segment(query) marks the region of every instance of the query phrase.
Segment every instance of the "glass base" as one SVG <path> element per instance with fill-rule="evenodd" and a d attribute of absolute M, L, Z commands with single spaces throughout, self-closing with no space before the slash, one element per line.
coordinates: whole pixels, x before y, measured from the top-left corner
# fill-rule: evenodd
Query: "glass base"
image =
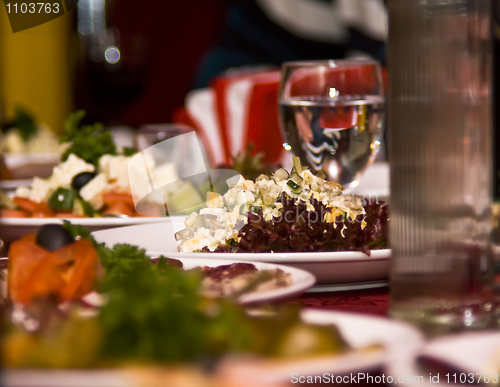
<path fill-rule="evenodd" d="M 466 331 L 481 330 L 496 327 L 492 304 L 490 303 L 460 305 L 458 304 L 448 304 L 438 303 L 428 300 L 424 302 L 397 304 L 392 306 L 389 314 L 392 318 L 408 322 L 417 326 L 429 337 L 433 337 Z"/>

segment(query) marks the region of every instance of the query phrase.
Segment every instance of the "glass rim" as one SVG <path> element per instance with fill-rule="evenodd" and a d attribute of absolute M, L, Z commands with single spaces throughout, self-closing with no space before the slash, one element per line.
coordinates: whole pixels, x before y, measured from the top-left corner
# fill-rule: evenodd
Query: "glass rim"
<path fill-rule="evenodd" d="M 341 67 L 357 66 L 364 65 L 376 65 L 381 66 L 380 62 L 374 59 L 364 58 L 352 58 L 350 59 L 332 59 L 310 60 L 299 60 L 283 62 L 280 68 L 291 67 L 328 67 L 332 68 Z"/>

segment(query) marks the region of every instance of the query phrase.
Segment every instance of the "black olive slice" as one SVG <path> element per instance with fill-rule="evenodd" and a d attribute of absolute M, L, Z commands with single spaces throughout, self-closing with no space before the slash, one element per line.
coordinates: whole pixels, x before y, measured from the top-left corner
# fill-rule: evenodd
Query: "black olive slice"
<path fill-rule="evenodd" d="M 47 224 L 42 226 L 38 232 L 36 238 L 36 244 L 42 247 L 51 252 L 59 249 L 70 244 L 75 242 L 75 240 L 69 231 L 64 228 L 62 224 Z"/>

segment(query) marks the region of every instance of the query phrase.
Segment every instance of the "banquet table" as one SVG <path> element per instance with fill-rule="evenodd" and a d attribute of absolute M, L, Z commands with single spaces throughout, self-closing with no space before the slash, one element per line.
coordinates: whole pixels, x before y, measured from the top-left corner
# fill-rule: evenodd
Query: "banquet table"
<path fill-rule="evenodd" d="M 389 286 L 386 286 L 377 288 L 328 292 L 308 292 L 288 301 L 286 305 L 297 305 L 305 307 L 326 310 L 345 312 L 359 313 L 384 317 L 387 316 L 389 305 Z M 384 375 L 384 370 L 380 367 L 379 369 L 369 370 L 369 374 L 375 377 Z M 290 383 L 289 385 L 320 386 L 325 385 L 322 383 L 300 383 L 294 384 Z M 372 384 L 357 379 L 356 386 L 367 386 Z M 352 383 L 334 383 L 339 386 L 345 386 L 353 384 Z M 379 386 L 389 386 L 389 384 L 384 383 L 380 383 Z"/>
<path fill-rule="evenodd" d="M 294 299 L 289 301 L 289 304 L 295 304 L 307 307 L 338 311 L 366 313 L 372 315 L 387 316 L 389 305 L 389 287 L 385 286 L 378 288 L 318 293 L 306 293 Z"/>

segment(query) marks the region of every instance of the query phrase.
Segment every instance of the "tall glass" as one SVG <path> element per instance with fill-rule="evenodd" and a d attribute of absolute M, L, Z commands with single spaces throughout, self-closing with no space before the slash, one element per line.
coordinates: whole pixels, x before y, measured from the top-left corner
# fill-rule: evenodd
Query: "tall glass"
<path fill-rule="evenodd" d="M 393 255 L 391 265 L 391 315 L 420 324 L 432 334 L 489 326 L 492 312 L 493 269 L 490 245 L 491 230 L 492 162 L 492 123 L 490 11 L 491 2 L 487 0 L 426 0 L 390 0 L 388 60 L 390 64 L 389 93 L 389 150 L 391 165 L 391 214 L 390 241 Z"/>
<path fill-rule="evenodd" d="M 338 182 L 347 188 L 357 186 L 358 180 L 365 168 L 373 162 L 380 147 L 385 115 L 385 103 L 383 77 L 379 63 L 375 61 L 361 60 L 335 60 L 287 62 L 282 65 L 282 74 L 279 93 L 280 124 L 285 141 L 284 148 L 300 158 L 302 163 L 315 171 L 322 170 L 330 181 Z"/>

